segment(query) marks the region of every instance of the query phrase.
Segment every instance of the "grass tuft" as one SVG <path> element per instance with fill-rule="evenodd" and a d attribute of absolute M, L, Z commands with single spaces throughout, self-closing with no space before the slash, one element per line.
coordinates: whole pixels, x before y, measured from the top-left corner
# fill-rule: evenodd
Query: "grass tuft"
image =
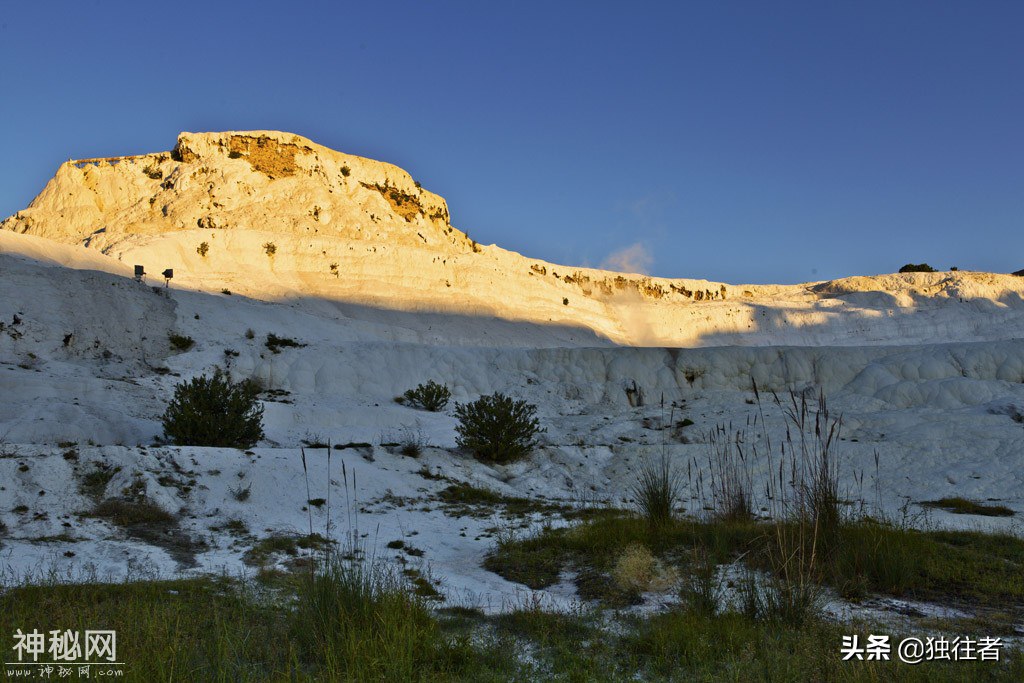
<path fill-rule="evenodd" d="M 656 463 L 645 461 L 641 466 L 637 482 L 633 491 L 639 513 L 653 528 L 661 527 L 671 522 L 674 509 L 680 497 L 681 481 L 679 473 L 675 470 L 667 456 L 663 455 Z"/>

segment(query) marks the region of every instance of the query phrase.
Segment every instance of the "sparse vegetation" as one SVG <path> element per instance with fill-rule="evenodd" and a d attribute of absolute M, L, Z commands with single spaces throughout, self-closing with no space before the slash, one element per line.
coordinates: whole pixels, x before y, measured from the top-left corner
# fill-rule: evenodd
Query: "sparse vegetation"
<path fill-rule="evenodd" d="M 196 250 L 198 254 L 202 257 L 206 256 L 209 250 L 209 243 L 204 241 L 200 243 Z"/>
<path fill-rule="evenodd" d="M 424 384 L 420 384 L 414 389 L 407 390 L 401 398 L 403 403 L 411 407 L 416 407 L 433 412 L 437 412 L 446 408 L 451 396 L 451 392 L 447 386 L 430 380 Z"/>
<path fill-rule="evenodd" d="M 599 513 L 587 508 L 575 509 L 556 503 L 516 496 L 506 496 L 489 489 L 480 488 L 464 482 L 450 484 L 438 493 L 438 499 L 444 503 L 443 510 L 452 516 L 489 517 L 498 509 L 502 510 L 507 517 L 519 517 L 536 513 L 552 514 L 557 513 L 565 517 L 582 517 Z M 427 472 L 420 475 L 434 479 L 442 478 Z"/>
<path fill-rule="evenodd" d="M 493 618 L 465 606 L 431 611 L 402 576 L 367 568 L 328 565 L 311 580 L 308 575 L 265 571 L 257 577 L 272 588 L 219 576 L 161 581 L 13 586 L 0 594 L 0 630 L 13 633 L 43 613 L 60 624 L 103 624 L 119 633 L 131 633 L 134 656 L 128 669 L 130 680 L 233 681 L 297 680 L 498 682 L 544 680 L 585 681 L 837 681 L 863 683 L 897 679 L 911 683 L 933 682 L 1018 681 L 1024 678 L 1024 659 L 1017 650 L 1005 652 L 1001 662 L 964 661 L 930 662 L 914 667 L 895 661 L 842 661 L 838 650 L 844 634 L 859 633 L 863 643 L 865 629 L 823 621 L 796 628 L 782 624 L 757 622 L 731 610 L 714 616 L 678 608 L 647 618 L 623 619 L 614 630 L 601 628 L 587 612 L 551 613 L 530 602 Z"/>
<path fill-rule="evenodd" d="M 907 263 L 899 269 L 898 273 L 906 273 L 919 272 L 932 273 L 937 271 L 935 269 L 926 263 L 917 264 Z"/>
<path fill-rule="evenodd" d="M 251 495 L 252 484 L 250 483 L 244 487 L 240 484 L 235 487 L 229 487 L 229 492 L 234 500 L 241 502 L 247 501 Z"/>
<path fill-rule="evenodd" d="M 671 522 L 673 511 L 679 499 L 681 484 L 680 475 L 672 465 L 668 457 L 664 455 L 656 462 L 646 461 L 641 465 L 637 483 L 633 489 L 633 493 L 639 513 L 653 527 L 659 527 Z"/>
<path fill-rule="evenodd" d="M 275 255 L 277 250 L 276 245 L 272 242 L 267 242 L 262 245 L 265 252 L 267 256 L 271 257 Z"/>
<path fill-rule="evenodd" d="M 919 531 L 869 519 L 848 522 L 841 527 L 839 541 L 829 562 L 816 563 L 812 577 L 816 585 L 831 585 L 850 599 L 871 592 L 920 600 L 931 600 L 993 608 L 1005 604 L 1024 605 L 1024 540 L 1014 536 L 967 531 Z M 573 527 L 546 529 L 535 535 L 501 539 L 485 560 L 485 567 L 509 579 L 538 590 L 555 584 L 564 570 L 571 568 L 610 578 L 616 558 L 631 544 L 644 545 L 657 558 L 677 568 L 683 576 L 689 570 L 687 559 L 695 553 L 706 555 L 707 561 L 716 565 L 740 561 L 775 578 L 787 578 L 774 572 L 790 570 L 789 578 L 796 578 L 793 570 L 772 556 L 779 549 L 775 522 L 677 519 L 656 530 L 638 516 L 596 515 Z M 791 521 L 787 533 L 796 534 L 799 528 Z"/>
<path fill-rule="evenodd" d="M 537 407 L 522 400 L 516 400 L 500 393 L 496 393 L 466 404 L 457 404 L 455 412 L 459 422 L 456 428 L 458 445 L 474 453 L 478 458 L 497 463 L 506 463 L 525 457 L 537 446 L 537 436 L 544 431 L 535 416 Z"/>
<path fill-rule="evenodd" d="M 257 399 L 258 389 L 255 384 L 248 380 L 233 384 L 227 375 L 218 367 L 211 376 L 204 375 L 176 385 L 174 396 L 162 419 L 165 438 L 178 445 L 250 448 L 263 438 L 262 422 L 263 408 Z"/>
<path fill-rule="evenodd" d="M 708 617 L 714 617 L 720 610 L 722 594 L 722 586 L 717 573 L 717 566 L 704 547 L 695 546 L 691 551 L 688 571 L 683 572 L 681 596 L 687 609 Z"/>
<path fill-rule="evenodd" d="M 266 338 L 265 345 L 271 352 L 275 354 L 280 353 L 280 348 L 301 348 L 307 345 L 291 338 L 279 336 L 273 333 L 269 333 Z"/>
<path fill-rule="evenodd" d="M 196 344 L 193 338 L 189 336 L 174 334 L 169 335 L 169 341 L 171 348 L 181 351 L 186 351 L 192 348 Z"/>
<path fill-rule="evenodd" d="M 103 498 L 108 484 L 115 474 L 122 469 L 119 467 L 111 467 L 103 463 L 97 463 L 96 469 L 90 471 L 83 475 L 80 482 L 79 489 L 83 494 L 95 499 Z"/>
<path fill-rule="evenodd" d="M 417 458 L 422 454 L 424 449 L 428 446 L 427 440 L 421 429 L 414 429 L 406 427 L 403 431 L 401 435 L 398 447 L 399 454 L 408 457 Z"/>
<path fill-rule="evenodd" d="M 336 450 L 355 449 L 371 448 L 374 446 L 368 442 L 348 442 L 343 444 L 335 444 L 332 449 Z"/>
<path fill-rule="evenodd" d="M 753 482 L 751 469 L 752 464 L 743 444 L 742 437 L 729 434 L 723 425 L 719 425 L 709 434 L 708 442 L 711 453 L 710 470 L 711 499 L 705 508 L 712 510 L 716 518 L 723 521 L 753 519 Z"/>
<path fill-rule="evenodd" d="M 298 556 L 300 549 L 309 550 L 322 550 L 330 546 L 331 542 L 320 534 L 296 535 L 276 533 L 261 539 L 252 546 L 243 556 L 243 562 L 251 566 L 260 566 L 266 564 L 276 555 Z"/>
<path fill-rule="evenodd" d="M 958 514 L 978 515 L 983 516 L 1006 517 L 1015 516 L 1015 511 L 1003 505 L 995 505 L 974 501 L 960 497 L 948 497 L 936 500 L 922 502 L 921 506 L 941 509 Z"/>
<path fill-rule="evenodd" d="M 104 518 L 119 526 L 146 525 L 169 525 L 175 521 L 175 517 L 147 499 L 135 500 L 105 499 L 93 509 L 91 515 L 95 517 Z"/>
<path fill-rule="evenodd" d="M 320 434 L 307 432 L 306 436 L 301 441 L 304 446 L 315 449 L 321 449 L 330 448 L 329 442 Z"/>

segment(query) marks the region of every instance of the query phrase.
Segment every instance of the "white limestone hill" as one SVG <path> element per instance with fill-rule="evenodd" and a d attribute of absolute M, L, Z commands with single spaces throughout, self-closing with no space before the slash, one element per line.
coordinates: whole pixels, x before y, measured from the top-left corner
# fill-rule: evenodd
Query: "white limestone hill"
<path fill-rule="evenodd" d="M 450 223 L 448 205 L 395 166 L 330 150 L 299 136 L 269 131 L 181 134 L 172 152 L 65 162 L 31 205 L 0 223 L 6 230 L 97 250 L 130 266 L 142 264 L 153 281 L 166 268 L 174 269 L 173 287 L 216 293 L 225 290 L 266 301 L 290 301 L 318 314 L 385 324 L 409 318 L 388 313 L 429 313 L 533 323 L 563 330 L 542 344 L 669 346 L 906 344 L 941 340 L 990 340 L 1024 336 L 1024 279 L 1006 275 L 962 272 L 888 275 L 791 286 L 734 285 L 697 279 L 666 279 L 552 264 L 474 242 Z M 452 343 L 517 344 L 500 334 L 483 336 L 437 317 L 428 327 L 439 341 Z"/>
<path fill-rule="evenodd" d="M 691 475 L 684 496 L 687 511 L 699 514 L 706 501 L 690 481 L 710 479 L 708 432 L 763 419 L 777 444 L 786 424 L 767 392 L 826 393 L 835 415 L 842 413 L 842 489 L 892 515 L 946 495 L 998 501 L 1018 517 L 982 518 L 934 512 L 936 524 L 1018 530 L 1024 498 L 1024 277 L 972 272 L 894 274 L 788 286 L 740 285 L 615 273 L 546 263 L 492 246 L 479 246 L 450 224 L 447 205 L 396 167 L 331 151 L 297 136 L 271 132 L 182 134 L 173 152 L 66 163 L 29 207 L 0 223 L 0 542 L 0 577 L 88 570 L 123 577 L 148 566 L 164 576 L 189 571 L 236 572 L 258 536 L 309 529 L 309 497 L 331 499 L 335 521 L 346 518 L 339 460 L 351 475 L 363 529 L 375 529 L 378 549 L 392 539 L 416 537 L 426 572 L 444 579 L 445 600 L 458 605 L 469 595 L 495 610 L 515 606 L 518 587 L 481 567 L 496 525 L 488 516 L 460 517 L 438 504 L 438 493 L 453 482 L 467 482 L 506 494 L 567 502 L 627 504 L 640 462 L 665 454 Z M 162 445 L 160 418 L 176 384 L 218 366 L 263 383 L 265 439 L 251 451 Z M 481 464 L 457 448 L 453 410 L 431 413 L 395 403 L 393 397 L 426 380 L 444 382 L 461 403 L 498 390 L 534 403 L 545 432 L 531 457 L 509 465 Z M 96 497 L 141 493 L 177 517 L 180 533 L 202 541 L 185 558 L 174 544 L 140 540 L 105 521 L 83 516 Z M 330 473 L 324 450 L 310 451 L 310 490 L 299 448 L 302 440 L 338 443 Z M 84 480 L 98 470 L 112 475 L 104 490 L 85 493 Z M 543 593 L 564 604 L 577 599 L 569 581 Z M 404 457 L 393 444 L 413 439 L 424 447 L 419 459 Z M 236 539 L 224 528 L 241 520 L 254 535 Z M 299 346 L 271 349 L 270 334 L 294 339 Z M 773 471 L 754 462 L 755 491 Z M 169 343 L 174 334 L 193 338 L 186 350 Z M 133 265 L 144 264 L 149 281 L 134 281 Z M 326 509 L 312 511 L 318 532 L 326 523 Z M 755 381 L 768 407 L 753 406 Z M 165 268 L 175 269 L 170 288 L 158 275 Z M 231 491 L 247 487 L 252 498 L 238 501 Z"/>

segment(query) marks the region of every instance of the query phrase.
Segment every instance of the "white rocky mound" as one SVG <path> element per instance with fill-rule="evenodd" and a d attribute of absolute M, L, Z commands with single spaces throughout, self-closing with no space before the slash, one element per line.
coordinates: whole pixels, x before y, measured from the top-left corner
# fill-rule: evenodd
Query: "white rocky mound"
<path fill-rule="evenodd" d="M 478 245 L 450 223 L 447 204 L 396 166 L 336 152 L 289 133 L 258 131 L 180 135 L 173 152 L 66 162 L 29 207 L 0 223 L 0 228 L 101 251 L 130 266 L 141 264 L 155 281 L 166 267 L 174 270 L 174 286 L 215 293 L 225 289 L 263 301 L 293 301 L 319 315 L 392 321 L 401 319 L 381 312 L 432 312 L 536 323 L 559 328 L 545 344 L 600 344 L 599 338 L 626 345 L 687 347 L 721 345 L 845 345 L 928 342 L 939 339 L 988 340 L 1024 335 L 1024 279 L 981 273 L 910 274 L 791 286 L 730 285 L 702 280 L 672 280 L 550 264 L 491 246 Z M 502 333 L 486 336 L 460 329 L 425 340 L 453 343 L 521 344 Z"/>
<path fill-rule="evenodd" d="M 1024 514 L 1024 277 L 970 272 L 886 275 L 791 286 L 735 285 L 688 279 L 674 280 L 555 265 L 475 242 L 450 224 L 447 204 L 395 166 L 335 152 L 293 135 L 263 131 L 182 135 L 171 153 L 66 162 L 31 205 L 0 224 L 0 565 L 15 575 L 55 569 L 123 574 L 140 565 L 164 573 L 237 569 L 244 553 L 266 534 L 308 531 L 307 498 L 331 498 L 335 523 L 346 519 L 341 462 L 357 477 L 362 529 L 378 535 L 377 548 L 397 537 L 414 538 L 426 568 L 452 602 L 471 595 L 498 609 L 517 587 L 480 568 L 493 519 L 457 518 L 432 501 L 437 492 L 457 480 L 512 494 L 570 501 L 626 501 L 640 460 L 666 453 L 694 476 L 708 469 L 706 434 L 718 424 L 742 425 L 750 414 L 753 382 L 764 391 L 826 391 L 835 414 L 843 412 L 843 482 L 888 511 L 947 495 L 994 500 Z M 159 446 L 160 417 L 177 383 L 217 366 L 264 383 L 266 441 L 248 455 L 231 450 Z M 500 390 L 534 402 L 546 431 L 541 448 L 526 460 L 506 467 L 481 464 L 456 449 L 453 412 L 429 413 L 395 404 L 393 397 L 430 378 L 451 386 L 455 402 Z M 129 534 L 101 519 L 78 516 L 100 498 L 142 494 L 178 517 L 176 533 L 195 541 L 186 547 Z M 335 451 L 331 473 L 322 448 L 313 452 L 309 495 L 297 446 L 304 439 L 369 445 Z M 427 446 L 419 459 L 405 457 L 387 444 L 414 438 Z M 269 334 L 291 338 L 303 346 L 269 349 Z M 172 348 L 172 334 L 195 339 L 191 349 Z M 699 495 L 688 488 L 688 510 L 700 511 Z M 964 523 L 964 518 L 938 512 L 939 524 Z M 326 523 L 326 505 L 313 512 L 318 531 Z M 136 263 L 149 273 L 146 284 L 132 279 Z M 782 430 L 782 418 L 769 408 L 770 428 Z M 168 289 L 159 274 L 168 267 L 175 272 Z M 1015 517 L 984 523 L 1015 527 Z"/>

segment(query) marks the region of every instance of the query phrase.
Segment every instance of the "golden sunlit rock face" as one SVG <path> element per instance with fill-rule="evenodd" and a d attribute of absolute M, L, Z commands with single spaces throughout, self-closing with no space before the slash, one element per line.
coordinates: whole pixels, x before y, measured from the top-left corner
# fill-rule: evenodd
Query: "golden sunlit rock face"
<path fill-rule="evenodd" d="M 1024 280 L 1007 276 L 964 272 L 903 274 L 791 286 L 733 285 L 694 279 L 666 279 L 547 263 L 493 246 L 481 246 L 452 224 L 447 203 L 397 166 L 328 149 L 300 136 L 272 131 L 181 133 L 170 152 L 65 162 L 31 205 L 0 223 L 3 229 L 93 249 L 154 274 L 171 267 L 178 286 L 216 292 L 229 286 L 236 292 L 260 299 L 311 298 L 372 306 L 388 310 L 454 313 L 579 328 L 613 343 L 652 346 L 891 343 L 930 341 L 935 321 L 961 339 L 1003 339 L 1008 315 L 1014 315 L 1024 295 Z M 993 315 L 983 324 L 965 322 L 961 303 L 981 299 Z M 723 239 L 721 259 L 732 246 Z"/>

